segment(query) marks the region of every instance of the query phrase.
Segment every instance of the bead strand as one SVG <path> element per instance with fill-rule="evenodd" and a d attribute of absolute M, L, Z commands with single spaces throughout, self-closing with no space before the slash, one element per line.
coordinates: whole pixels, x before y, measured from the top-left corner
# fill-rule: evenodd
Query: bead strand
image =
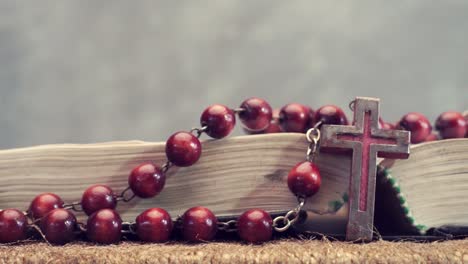
<path fill-rule="evenodd" d="M 199 138 L 206 130 L 205 125 L 201 128 L 196 128 L 188 132 L 183 131 L 177 132 L 170 136 L 166 142 L 166 156 L 168 160 L 163 166 L 158 166 L 150 162 L 143 163 L 134 168 L 131 172 L 128 179 L 129 189 L 133 192 L 134 196 L 145 199 L 152 198 L 159 194 L 164 189 L 166 178 L 166 173 L 172 166 L 187 167 L 196 163 L 201 155 L 201 145 Z M 118 213 L 110 206 L 103 206 L 94 214 L 89 217 L 87 225 L 87 235 L 89 240 L 100 243 L 115 243 L 120 241 L 121 236 L 119 235 L 122 231 L 122 221 Z M 135 222 L 136 234 L 140 240 L 150 242 L 162 242 L 167 240 L 172 230 L 172 221 L 167 221 L 171 217 L 164 209 L 158 208 L 151 208 L 142 213 L 137 217 Z M 107 226 L 109 232 L 113 234 L 112 238 L 103 239 L 101 233 L 103 226 Z M 158 232 L 146 232 L 143 230 L 155 230 Z M 89 228 L 90 225 L 95 228 Z M 121 197 L 124 198 L 123 192 Z M 197 133 L 196 137 L 193 133 Z"/>
<path fill-rule="evenodd" d="M 310 107 L 296 103 L 288 104 L 274 111 L 264 99 L 253 97 L 242 102 L 239 108 L 232 109 L 220 104 L 209 106 L 202 113 L 200 119 L 201 128 L 194 128 L 188 132 L 180 131 L 171 135 L 166 142 L 166 151 L 167 162 L 160 166 L 150 162 L 140 164 L 131 171 L 128 178 L 128 187 L 117 195 L 109 186 L 101 184 L 92 185 L 85 190 L 80 201 L 67 204 L 57 195 L 52 193 L 43 193 L 33 199 L 26 213 L 15 209 L 0 210 L 0 243 L 11 243 L 27 239 L 29 226 L 38 229 L 46 240 L 53 244 L 64 244 L 74 240 L 78 233 L 85 232 L 88 239 L 93 242 L 104 244 L 118 243 L 124 234 L 130 233 L 136 235 L 139 240 L 147 242 L 164 242 L 170 239 L 176 227 L 180 229 L 185 240 L 191 242 L 211 241 L 215 238 L 218 230 L 235 231 L 241 239 L 249 243 L 261 243 L 271 239 L 274 231 L 283 232 L 298 220 L 299 213 L 307 198 L 317 193 L 321 185 L 321 178 L 318 166 L 313 161 L 320 135 L 314 140 L 309 138 L 310 131 L 315 131 L 323 124 L 347 125 L 348 121 L 342 109 L 333 105 L 325 105 L 314 111 Z M 161 208 L 150 208 L 138 215 L 133 223 L 123 222 L 116 210 L 119 201 L 128 202 L 135 197 L 146 199 L 156 197 L 165 187 L 166 174 L 172 166 L 185 167 L 192 166 L 200 159 L 202 148 L 199 138 L 204 133 L 215 139 L 220 139 L 230 135 L 236 123 L 236 114 L 241 121 L 243 129 L 250 134 L 286 132 L 307 132 L 307 138 L 310 144 L 306 161 L 300 162 L 289 171 L 287 178 L 288 189 L 298 198 L 299 206 L 285 214 L 274 219 L 266 211 L 259 209 L 251 209 L 240 215 L 237 220 L 219 222 L 213 212 L 204 207 L 198 206 L 189 209 L 174 222 L 168 212 Z M 434 126 L 439 135 L 432 132 L 432 126 L 426 117 L 419 113 L 408 113 L 395 125 L 379 120 L 380 126 L 385 129 L 404 129 L 412 132 L 411 139 L 412 144 L 439 139 L 468 137 L 468 113 L 444 112 L 438 118 Z M 83 211 L 88 217 L 86 225 L 78 222 L 72 211 Z"/>
<path fill-rule="evenodd" d="M 461 138 L 468 138 L 468 114 L 454 111 L 448 111 L 439 115 L 434 125 L 436 131 L 433 131 L 433 127 L 427 118 L 422 113 L 413 112 L 406 114 L 395 124 L 390 123 L 379 119 L 379 124 L 382 129 L 399 129 L 406 130 L 411 132 L 411 143 L 414 144 L 442 139 Z M 272 119 L 269 126 L 263 130 L 250 130 L 244 126 L 245 133 L 252 134 L 290 132 L 296 132 L 303 133 L 319 122 L 330 125 L 347 125 L 348 121 L 344 112 L 341 108 L 333 105 L 327 105 L 320 107 L 315 113 L 310 107 L 296 103 L 292 103 L 284 106 L 279 110 L 274 110 Z M 274 112 L 278 113 L 276 119 Z"/>

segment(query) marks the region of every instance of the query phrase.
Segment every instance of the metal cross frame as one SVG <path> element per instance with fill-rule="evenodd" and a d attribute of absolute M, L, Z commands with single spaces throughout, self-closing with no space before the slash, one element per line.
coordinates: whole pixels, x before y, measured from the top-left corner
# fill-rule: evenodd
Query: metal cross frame
<path fill-rule="evenodd" d="M 353 103 L 354 116 L 353 125 L 349 126 L 339 125 L 323 125 L 321 128 L 321 139 L 320 146 L 321 150 L 338 153 L 351 152 L 352 156 L 351 171 L 349 189 L 349 215 L 346 234 L 346 239 L 351 241 L 358 240 L 368 241 L 372 240 L 375 196 L 376 175 L 377 165 L 377 157 L 399 159 L 404 159 L 409 158 L 410 132 L 398 130 L 389 130 L 379 128 L 379 104 L 380 100 L 376 98 L 357 97 Z"/>

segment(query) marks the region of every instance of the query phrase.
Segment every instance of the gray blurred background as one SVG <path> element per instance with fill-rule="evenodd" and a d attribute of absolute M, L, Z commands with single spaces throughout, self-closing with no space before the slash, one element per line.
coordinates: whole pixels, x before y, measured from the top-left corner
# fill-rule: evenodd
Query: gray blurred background
<path fill-rule="evenodd" d="M 406 112 L 417 111 L 424 113 L 432 120 L 442 111 L 468 109 L 468 1 L 428 1 L 424 0 L 398 1 L 236 1 L 232 0 L 192 1 L 17 1 L 1 0 L 0 6 L 0 148 L 6 148 L 53 143 L 87 143 L 104 141 L 138 139 L 152 141 L 165 140 L 172 132 L 197 126 L 201 111 L 209 104 L 220 103 L 235 107 L 244 99 L 251 96 L 264 97 L 276 108 L 290 102 L 306 103 L 315 109 L 324 104 L 335 104 L 347 109 L 348 102 L 355 96 L 373 96 L 382 98 L 382 114 L 385 120 L 395 121 Z"/>

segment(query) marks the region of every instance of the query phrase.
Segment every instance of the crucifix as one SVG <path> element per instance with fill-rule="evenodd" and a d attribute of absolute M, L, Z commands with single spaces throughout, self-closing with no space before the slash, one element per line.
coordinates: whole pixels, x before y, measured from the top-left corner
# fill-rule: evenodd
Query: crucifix
<path fill-rule="evenodd" d="M 325 151 L 342 153 L 345 151 L 352 153 L 350 184 L 349 187 L 349 214 L 346 235 L 346 239 L 351 241 L 358 240 L 371 241 L 373 234 L 373 226 L 375 193 L 377 162 L 377 157 L 385 158 L 404 159 L 409 157 L 410 132 L 406 131 L 381 129 L 379 127 L 379 99 L 373 98 L 357 97 L 351 104 L 354 114 L 353 124 L 351 126 L 337 125 L 323 125 L 320 130 L 321 134 L 320 148 Z"/>

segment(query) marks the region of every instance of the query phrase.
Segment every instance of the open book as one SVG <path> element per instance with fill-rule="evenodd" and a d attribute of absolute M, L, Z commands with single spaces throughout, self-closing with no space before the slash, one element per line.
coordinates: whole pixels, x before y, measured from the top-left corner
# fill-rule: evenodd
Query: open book
<path fill-rule="evenodd" d="M 186 168 L 173 167 L 169 170 L 165 188 L 159 195 L 151 199 L 134 199 L 128 203 L 120 202 L 117 207 L 124 221 L 133 221 L 138 214 L 150 207 L 160 207 L 166 209 L 174 219 L 188 208 L 200 205 L 209 208 L 218 216 L 236 216 L 248 209 L 259 208 L 272 212 L 287 211 L 297 206 L 297 200 L 287 187 L 286 178 L 291 167 L 305 159 L 308 144 L 304 134 L 292 133 L 273 134 L 233 137 L 225 139 L 203 141 L 203 151 L 201 159 L 194 166 Z M 137 141 L 77 145 L 68 144 L 51 145 L 0 151 L 0 208 L 17 208 L 25 211 L 34 197 L 43 192 L 54 192 L 68 203 L 80 200 L 82 193 L 88 186 L 100 183 L 109 185 L 117 194 L 126 189 L 129 172 L 140 163 L 150 161 L 163 165 L 165 161 L 164 143 L 153 143 Z M 412 146 L 410 159 L 394 162 L 382 161 L 388 168 L 378 182 L 376 197 L 376 226 L 383 226 L 379 219 L 388 219 L 387 215 L 399 219 L 398 232 L 425 232 L 428 228 L 449 224 L 468 225 L 468 139 L 441 141 Z M 348 210 L 347 203 L 350 163 L 350 156 L 320 153 L 316 160 L 322 174 L 322 187 L 316 195 L 308 199 L 304 208 L 310 216 L 298 228 L 328 234 L 345 234 Z M 394 233 L 396 225 L 389 229 L 384 223 L 383 229 Z M 84 219 L 86 215 L 77 213 L 78 219 Z"/>
<path fill-rule="evenodd" d="M 384 169 L 378 179 L 376 198 L 376 223 L 378 230 L 384 233 L 399 234 L 404 232 L 414 234 L 425 234 L 428 230 L 445 226 L 456 227 L 468 227 L 468 139 L 452 139 L 419 144 L 411 147 L 411 154 L 409 160 L 385 160 L 380 164 Z"/>

